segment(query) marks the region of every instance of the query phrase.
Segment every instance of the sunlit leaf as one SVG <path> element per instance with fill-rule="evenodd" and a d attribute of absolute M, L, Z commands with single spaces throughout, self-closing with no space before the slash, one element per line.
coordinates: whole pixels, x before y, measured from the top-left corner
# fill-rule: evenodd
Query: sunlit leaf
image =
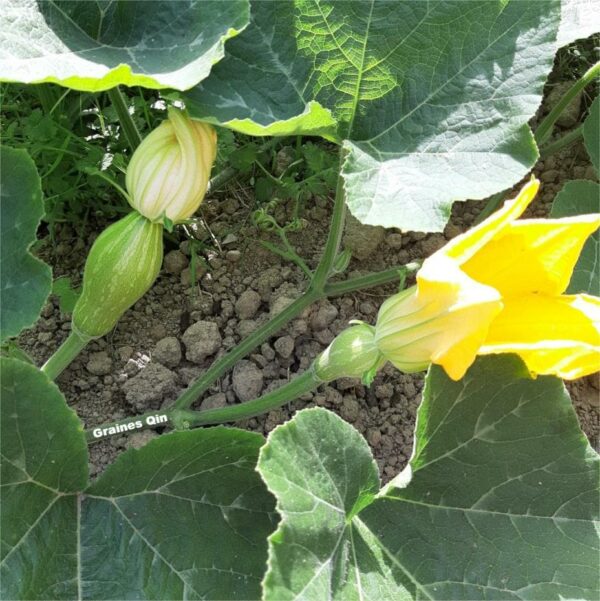
<path fill-rule="evenodd" d="M 332 413 L 322 409 L 301 410 L 289 423 L 273 431 L 260 455 L 259 470 L 276 498 L 282 520 L 277 531 L 271 536 L 269 570 L 265 579 L 265 601 L 312 600 L 369 601 L 415 599 L 545 599 L 598 599 L 598 538 L 593 526 L 598 507 L 598 459 L 579 428 L 571 402 L 560 380 L 550 377 L 528 378 L 521 360 L 511 355 L 481 358 L 460 382 L 451 381 L 439 367 L 431 368 L 418 417 L 415 448 L 409 467 L 378 493 L 377 469 L 366 442 L 351 426 Z"/>
<path fill-rule="evenodd" d="M 252 5 L 252 22 L 248 29 L 228 44 L 226 58 L 215 67 L 209 78 L 184 95 L 192 114 L 247 133 L 264 135 L 317 134 L 342 143 L 348 152 L 342 171 L 346 182 L 347 201 L 352 213 L 364 223 L 420 230 L 442 230 L 455 200 L 484 198 L 517 182 L 534 164 L 538 153 L 527 123 L 540 104 L 544 80 L 551 69 L 561 5 L 553 0 L 508 0 L 405 2 L 370 2 L 298 0 L 293 4 L 286 2 L 257 2 Z"/>

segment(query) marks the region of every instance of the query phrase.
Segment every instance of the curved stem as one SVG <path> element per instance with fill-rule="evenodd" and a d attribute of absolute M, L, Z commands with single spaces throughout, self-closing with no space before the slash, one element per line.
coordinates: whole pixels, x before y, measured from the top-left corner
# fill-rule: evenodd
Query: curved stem
<path fill-rule="evenodd" d="M 107 92 L 112 104 L 116 111 L 121 125 L 132 152 L 141 144 L 142 138 L 129 112 L 129 110 L 122 93 L 118 87 L 114 87 Z"/>
<path fill-rule="evenodd" d="M 54 380 L 74 359 L 93 338 L 80 336 L 76 332 L 72 331 L 67 338 L 42 367 L 41 369 L 50 379 Z"/>
<path fill-rule="evenodd" d="M 240 344 L 216 361 L 212 365 L 206 372 L 190 384 L 180 397 L 173 403 L 172 407 L 178 409 L 190 407 L 216 380 L 259 345 L 265 341 L 312 303 L 325 296 L 325 285 L 334 264 L 342 237 L 345 218 L 345 202 L 342 177 L 340 172 L 338 179 L 330 229 L 323 254 L 314 274 L 312 282 L 306 292 L 274 318 L 250 335 Z M 343 152 L 340 148 L 340 158 Z"/>
<path fill-rule="evenodd" d="M 172 407 L 178 409 L 188 407 L 210 388 L 215 381 L 258 346 L 304 310 L 308 306 L 320 297 L 312 291 L 308 291 L 278 314 L 278 315 L 251 334 L 229 352 L 213 363 L 209 369 L 192 383 L 188 387 L 173 404 Z"/>
<path fill-rule="evenodd" d="M 402 267 L 395 267 L 379 272 L 365 275 L 348 279 L 344 281 L 328 283 L 325 287 L 325 293 L 327 297 L 338 296 L 350 292 L 356 291 L 361 289 L 373 287 L 396 281 L 400 282 Z"/>
<path fill-rule="evenodd" d="M 185 429 L 198 426 L 224 423 L 237 421 L 259 415 L 271 410 L 282 406 L 304 394 L 313 390 L 324 382 L 313 372 L 315 371 L 311 368 L 279 388 L 256 399 L 228 407 L 211 409 L 203 411 L 177 410 L 171 411 L 171 420 L 177 429 Z"/>
<path fill-rule="evenodd" d="M 541 147 L 540 150 L 540 158 L 544 158 L 553 154 L 561 150 L 565 147 L 579 140 L 583 135 L 583 124 L 575 129 L 567 133 L 556 140 Z"/>
<path fill-rule="evenodd" d="M 577 94 L 592 81 L 600 72 L 600 62 L 597 62 L 568 90 L 556 105 L 542 121 L 536 130 L 535 137 L 538 146 L 544 143 L 550 135 L 555 123 L 565 109 Z"/>
<path fill-rule="evenodd" d="M 330 275 L 338 253 L 342 238 L 344 228 L 346 211 L 343 177 L 342 178 L 341 170 L 343 159 L 343 149 L 340 148 L 340 157 L 339 166 L 340 170 L 338 174 L 334 204 L 329 233 L 321 259 L 315 271 L 311 287 L 319 291 L 322 291 Z"/>

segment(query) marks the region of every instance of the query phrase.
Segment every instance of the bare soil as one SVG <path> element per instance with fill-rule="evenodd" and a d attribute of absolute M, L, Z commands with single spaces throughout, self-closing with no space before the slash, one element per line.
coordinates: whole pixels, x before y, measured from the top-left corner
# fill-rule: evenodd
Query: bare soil
<path fill-rule="evenodd" d="M 308 283 L 301 270 L 260 246 L 259 240 L 277 241 L 272 234 L 254 228 L 250 216 L 255 207 L 251 189 L 238 184 L 233 190 L 204 202 L 198 227 L 187 232 L 205 241 L 205 266 L 197 264 L 199 282 L 190 284 L 189 241 L 169 246 L 164 267 L 153 289 L 128 312 L 110 335 L 91 344 L 57 380 L 62 391 L 87 427 L 170 405 L 187 384 L 209 367 L 211 363 L 299 295 Z M 369 389 L 353 378 L 339 380 L 261 417 L 235 424 L 240 427 L 266 434 L 301 408 L 319 405 L 337 413 L 364 434 L 378 462 L 383 480 L 387 481 L 403 469 L 411 454 L 415 419 L 423 385 L 423 374 L 405 375 L 388 365 L 381 371 Z M 317 303 L 254 352 L 232 372 L 223 377 L 194 407 L 224 406 L 272 390 L 307 368 L 311 362 L 353 318 L 373 324 L 381 301 L 395 290 L 393 284 Z M 347 275 L 370 272 L 424 258 L 470 226 L 486 202 L 470 201 L 454 205 L 452 220 L 442 234 L 406 233 L 361 225 L 350 219 L 347 242 L 355 252 Z M 542 182 L 541 194 L 529 210 L 529 216 L 547 216 L 553 198 L 568 179 L 596 179 L 581 142 L 541 162 L 533 170 Z M 85 241 L 68 225 L 62 225 L 53 244 L 47 240 L 40 254 L 53 266 L 55 277 L 68 274 L 78 285 L 89 245 L 105 224 L 94 224 L 93 233 Z M 37 326 L 20 336 L 20 343 L 40 363 L 47 359 L 68 334 L 71 316 L 60 313 L 57 299 L 51 297 Z M 289 235 L 293 245 L 310 266 L 315 268 L 326 238 L 331 205 L 330 198 L 315 198 L 305 211 L 306 229 Z M 599 378 L 591 377 L 568 385 L 583 430 L 597 450 L 600 431 Z M 105 440 L 90 447 L 92 476 L 97 475 L 125 449 L 142 445 L 159 434 L 146 431 Z M 199 322 L 209 322 L 200 326 L 207 344 L 195 350 L 191 333 L 184 345 L 185 331 Z M 282 203 L 273 214 L 282 224 L 291 217 L 292 203 Z"/>

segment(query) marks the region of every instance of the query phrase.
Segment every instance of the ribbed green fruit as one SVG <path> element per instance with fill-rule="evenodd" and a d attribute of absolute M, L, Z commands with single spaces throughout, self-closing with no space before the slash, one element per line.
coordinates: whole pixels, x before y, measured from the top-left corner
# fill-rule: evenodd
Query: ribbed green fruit
<path fill-rule="evenodd" d="M 73 330 L 82 336 L 95 337 L 103 336 L 113 328 L 122 314 L 144 295 L 151 286 L 159 273 L 163 257 L 162 224 L 154 224 L 135 211 L 109 227 L 97 238 L 90 251 L 85 266 L 83 280 L 83 291 L 75 307 L 72 318 Z"/>

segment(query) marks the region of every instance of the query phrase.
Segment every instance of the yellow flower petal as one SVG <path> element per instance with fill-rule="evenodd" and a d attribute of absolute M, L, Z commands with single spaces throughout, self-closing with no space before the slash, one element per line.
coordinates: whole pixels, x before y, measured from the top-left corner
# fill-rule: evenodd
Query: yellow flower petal
<path fill-rule="evenodd" d="M 543 219 L 519 221 L 508 225 L 499 237 L 490 242 L 461 267 L 471 277 L 479 282 L 493 287 L 500 291 L 503 297 L 509 297 L 530 293 L 544 293 L 552 296 L 561 294 L 568 286 L 573 270 L 586 240 L 600 225 L 600 215 L 585 215 L 569 218 L 549 220 Z"/>
<path fill-rule="evenodd" d="M 567 379 L 573 379 L 596 372 L 600 369 L 600 299 L 589 295 L 581 294 L 569 296 L 552 297 L 541 295 L 528 295 L 523 297 L 505 300 L 505 307 L 489 328 L 488 337 L 478 354 L 516 353 L 523 359 L 530 370 L 536 374 L 552 374 Z"/>
<path fill-rule="evenodd" d="M 478 225 L 467 232 L 455 238 L 429 258 L 428 261 L 437 255 L 443 255 L 455 260 L 462 264 L 471 258 L 493 239 L 499 235 L 510 223 L 520 217 L 537 193 L 540 183 L 538 179 L 533 179 L 523 187 L 516 198 L 505 202 L 503 207 L 494 213 Z"/>
<path fill-rule="evenodd" d="M 480 284 L 464 274 L 455 262 L 443 256 L 420 269 L 417 279 L 418 286 L 388 299 L 381 307 L 376 328 L 376 343 L 383 355 L 398 368 L 408 373 L 422 370 L 431 362 L 442 365 L 453 379 L 459 379 L 474 361 L 479 347 L 485 340 L 489 325 L 502 308 L 501 296 L 493 288 Z"/>

